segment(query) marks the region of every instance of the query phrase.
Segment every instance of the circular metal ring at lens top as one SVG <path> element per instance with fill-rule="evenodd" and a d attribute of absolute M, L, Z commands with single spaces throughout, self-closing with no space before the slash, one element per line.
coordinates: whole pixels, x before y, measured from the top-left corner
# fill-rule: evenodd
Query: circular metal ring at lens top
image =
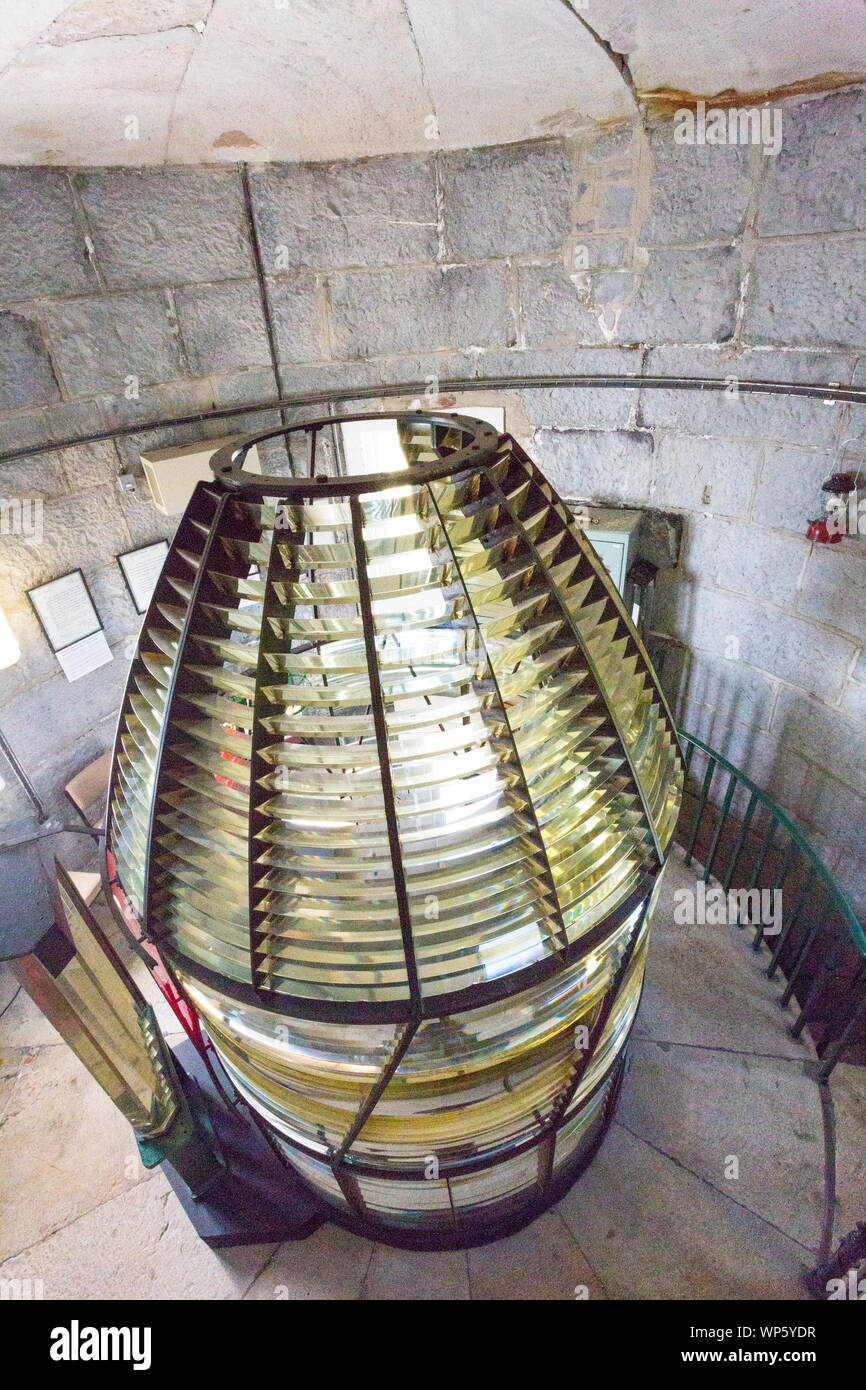
<path fill-rule="evenodd" d="M 411 412 L 366 412 L 314 418 L 239 439 L 217 451 L 211 459 L 211 468 L 216 478 L 227 486 L 253 496 L 284 495 L 288 497 L 299 495 L 315 497 L 345 496 L 393 488 L 397 479 L 392 471 L 338 478 L 326 477 L 297 478 L 254 474 L 245 471 L 243 465 L 251 446 L 283 438 L 290 442 L 292 434 L 305 434 L 347 424 L 371 421 L 393 421 L 428 425 L 450 431 L 459 430 L 468 436 L 463 446 L 439 461 L 408 468 L 398 474 L 399 485 L 417 485 L 448 476 L 469 467 L 483 466 L 495 457 L 499 439 L 498 432 L 489 424 L 470 416 Z"/>

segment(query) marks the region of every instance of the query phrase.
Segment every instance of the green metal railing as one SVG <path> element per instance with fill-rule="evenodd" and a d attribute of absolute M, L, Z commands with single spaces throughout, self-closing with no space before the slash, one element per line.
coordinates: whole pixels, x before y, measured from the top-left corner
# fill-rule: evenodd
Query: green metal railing
<path fill-rule="evenodd" d="M 687 795 L 697 799 L 693 815 L 685 805 L 677 835 L 689 865 L 697 850 L 703 860 L 705 883 L 713 876 L 726 894 L 732 889 L 780 888 L 786 902 L 786 884 L 794 888 L 792 909 L 783 908 L 781 931 L 773 939 L 765 974 L 772 979 L 780 968 L 787 981 L 779 1002 L 785 1008 L 796 996 L 800 1011 L 788 1031 L 798 1038 L 808 1023 L 819 1060 L 818 1080 L 826 1082 L 866 1014 L 866 937 L 850 903 L 802 831 L 771 797 L 715 750 L 690 733 L 678 731 L 684 750 Z M 765 943 L 764 922 L 758 922 L 751 945 L 757 953 Z M 739 868 L 745 881 L 734 882 Z"/>

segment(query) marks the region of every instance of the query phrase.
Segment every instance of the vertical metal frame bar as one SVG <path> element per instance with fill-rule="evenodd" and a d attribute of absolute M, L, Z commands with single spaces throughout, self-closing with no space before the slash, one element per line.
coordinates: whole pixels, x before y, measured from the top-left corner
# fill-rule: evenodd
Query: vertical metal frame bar
<path fill-rule="evenodd" d="M 773 978 L 780 961 L 782 953 L 800 916 L 815 877 L 815 871 L 813 868 L 807 875 L 796 905 L 772 952 L 771 958 L 766 970 L 767 978 Z M 788 975 L 789 982 L 796 976 Z M 797 960 L 800 961 L 801 952 L 799 950 Z"/>
<path fill-rule="evenodd" d="M 844 954 L 844 940 L 840 933 L 835 938 L 828 955 L 821 960 L 803 1001 L 798 1017 L 789 1030 L 792 1037 L 799 1038 L 819 997 L 841 962 Z"/>
<path fill-rule="evenodd" d="M 786 847 L 782 873 L 778 883 L 773 886 L 781 890 L 790 871 L 795 856 L 796 846 L 794 840 L 790 839 Z M 763 938 L 763 925 L 759 921 L 752 944 L 752 948 L 757 951 L 761 946 Z M 761 863 L 762 867 L 772 842 L 773 835 L 768 841 Z M 776 967 L 772 965 L 766 971 L 768 978 L 772 978 Z M 789 923 L 784 933 L 786 940 L 793 923 Z"/>
<path fill-rule="evenodd" d="M 709 882 L 720 839 L 729 814 L 733 796 L 737 781 L 736 774 L 730 774 L 721 812 L 711 843 L 704 870 L 704 883 Z"/>
<path fill-rule="evenodd" d="M 771 812 L 769 825 L 765 834 L 760 855 L 755 864 L 749 884 L 750 890 L 758 886 L 771 847 L 779 824 L 777 816 Z"/>
<path fill-rule="evenodd" d="M 834 1038 L 822 1039 L 818 1052 L 822 1062 L 819 1072 L 819 1080 L 827 1080 L 840 1059 L 850 1036 L 860 1019 L 866 1015 L 866 993 L 863 988 L 866 983 L 866 960 L 862 960 L 849 989 L 850 1007 Z"/>
<path fill-rule="evenodd" d="M 723 882 L 724 892 L 728 891 L 738 862 L 746 841 L 747 836 L 758 801 L 757 792 L 752 792 L 742 821 Z M 737 785 L 742 780 L 737 776 Z M 689 744 L 690 749 L 694 746 Z"/>
<path fill-rule="evenodd" d="M 823 923 L 819 918 L 813 924 L 805 935 L 797 954 L 793 967 L 788 977 L 788 981 L 780 1000 L 781 1007 L 785 1007 L 793 996 L 796 983 L 812 948 L 820 933 Z M 769 968 L 766 972 L 769 978 L 770 974 Z"/>
<path fill-rule="evenodd" d="M 395 799 L 391 772 L 387 725 L 375 641 L 375 628 L 363 531 L 364 521 L 362 508 L 357 496 L 350 496 L 350 511 L 365 649 L 370 685 L 371 703 L 377 746 L 386 822 L 400 926 L 413 1016 L 421 1016 L 421 991 L 416 962 L 410 910 L 397 821 Z"/>
<path fill-rule="evenodd" d="M 691 836 L 685 853 L 684 862 L 687 867 L 691 863 L 703 815 L 707 802 L 717 764 L 716 760 L 710 756 L 704 776 L 701 792 L 695 814 Z"/>
<path fill-rule="evenodd" d="M 390 1058 L 359 1109 L 345 1137 L 330 1162 L 334 1172 L 342 1164 L 355 1140 L 372 1114 L 376 1105 L 390 1083 L 417 1032 L 420 1020 L 414 1020 L 403 1026 Z"/>

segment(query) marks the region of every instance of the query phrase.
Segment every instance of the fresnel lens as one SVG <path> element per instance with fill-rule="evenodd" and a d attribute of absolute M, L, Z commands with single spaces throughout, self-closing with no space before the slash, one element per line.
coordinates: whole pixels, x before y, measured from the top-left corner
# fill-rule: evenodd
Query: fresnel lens
<path fill-rule="evenodd" d="M 242 445 L 216 456 L 213 483 L 200 483 L 179 528 L 144 624 L 121 715 L 110 795 L 108 858 L 132 911 L 196 1013 L 233 1081 L 301 1176 L 351 1222 L 387 1236 L 443 1245 L 469 1242 L 508 1229 L 557 1197 L 592 1154 L 610 1117 L 641 990 L 651 903 L 678 812 L 682 775 L 674 727 L 640 641 L 604 569 L 556 493 L 513 439 L 474 419 L 433 415 L 379 415 L 298 426 L 284 433 L 294 476 L 244 474 Z"/>

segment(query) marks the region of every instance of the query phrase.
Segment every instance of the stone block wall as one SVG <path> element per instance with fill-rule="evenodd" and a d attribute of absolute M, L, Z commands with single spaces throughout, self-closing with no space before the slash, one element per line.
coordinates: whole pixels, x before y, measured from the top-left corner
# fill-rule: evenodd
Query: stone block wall
<path fill-rule="evenodd" d="M 514 376 L 506 420 L 567 497 L 682 513 L 683 539 L 678 564 L 661 572 L 655 625 L 669 637 L 663 673 L 683 725 L 724 751 L 802 820 L 861 911 L 866 910 L 866 539 L 852 536 L 829 548 L 805 540 L 805 521 L 821 509 L 820 483 L 831 471 L 866 468 L 866 424 L 862 407 L 746 394 L 737 384 L 751 377 L 866 385 L 866 219 L 863 176 L 866 92 L 852 89 L 783 105 L 782 150 L 773 158 L 757 147 L 676 144 L 671 122 L 630 123 L 522 145 L 321 165 L 249 167 L 247 199 L 240 168 L 0 169 L 0 453 L 110 428 L 266 400 L 275 394 L 412 382 L 418 396 L 448 377 Z M 140 449 L 277 423 L 261 415 L 152 431 L 0 463 L 0 496 L 44 499 L 44 538 L 0 535 L 0 599 L 22 646 L 22 662 L 0 674 L 0 723 L 45 795 L 110 740 L 128 646 L 137 625 L 113 556 L 174 529 L 140 491 L 129 497 L 114 486 L 120 471 L 140 472 Z M 24 597 L 24 590 L 79 563 L 85 569 L 117 660 L 71 686 L 60 673 Z M 521 390 L 521 375 L 546 372 L 705 375 L 730 379 L 723 395 L 652 389 Z M 27 809 L 11 776 L 0 796 L 0 825 L 18 822 Z"/>

